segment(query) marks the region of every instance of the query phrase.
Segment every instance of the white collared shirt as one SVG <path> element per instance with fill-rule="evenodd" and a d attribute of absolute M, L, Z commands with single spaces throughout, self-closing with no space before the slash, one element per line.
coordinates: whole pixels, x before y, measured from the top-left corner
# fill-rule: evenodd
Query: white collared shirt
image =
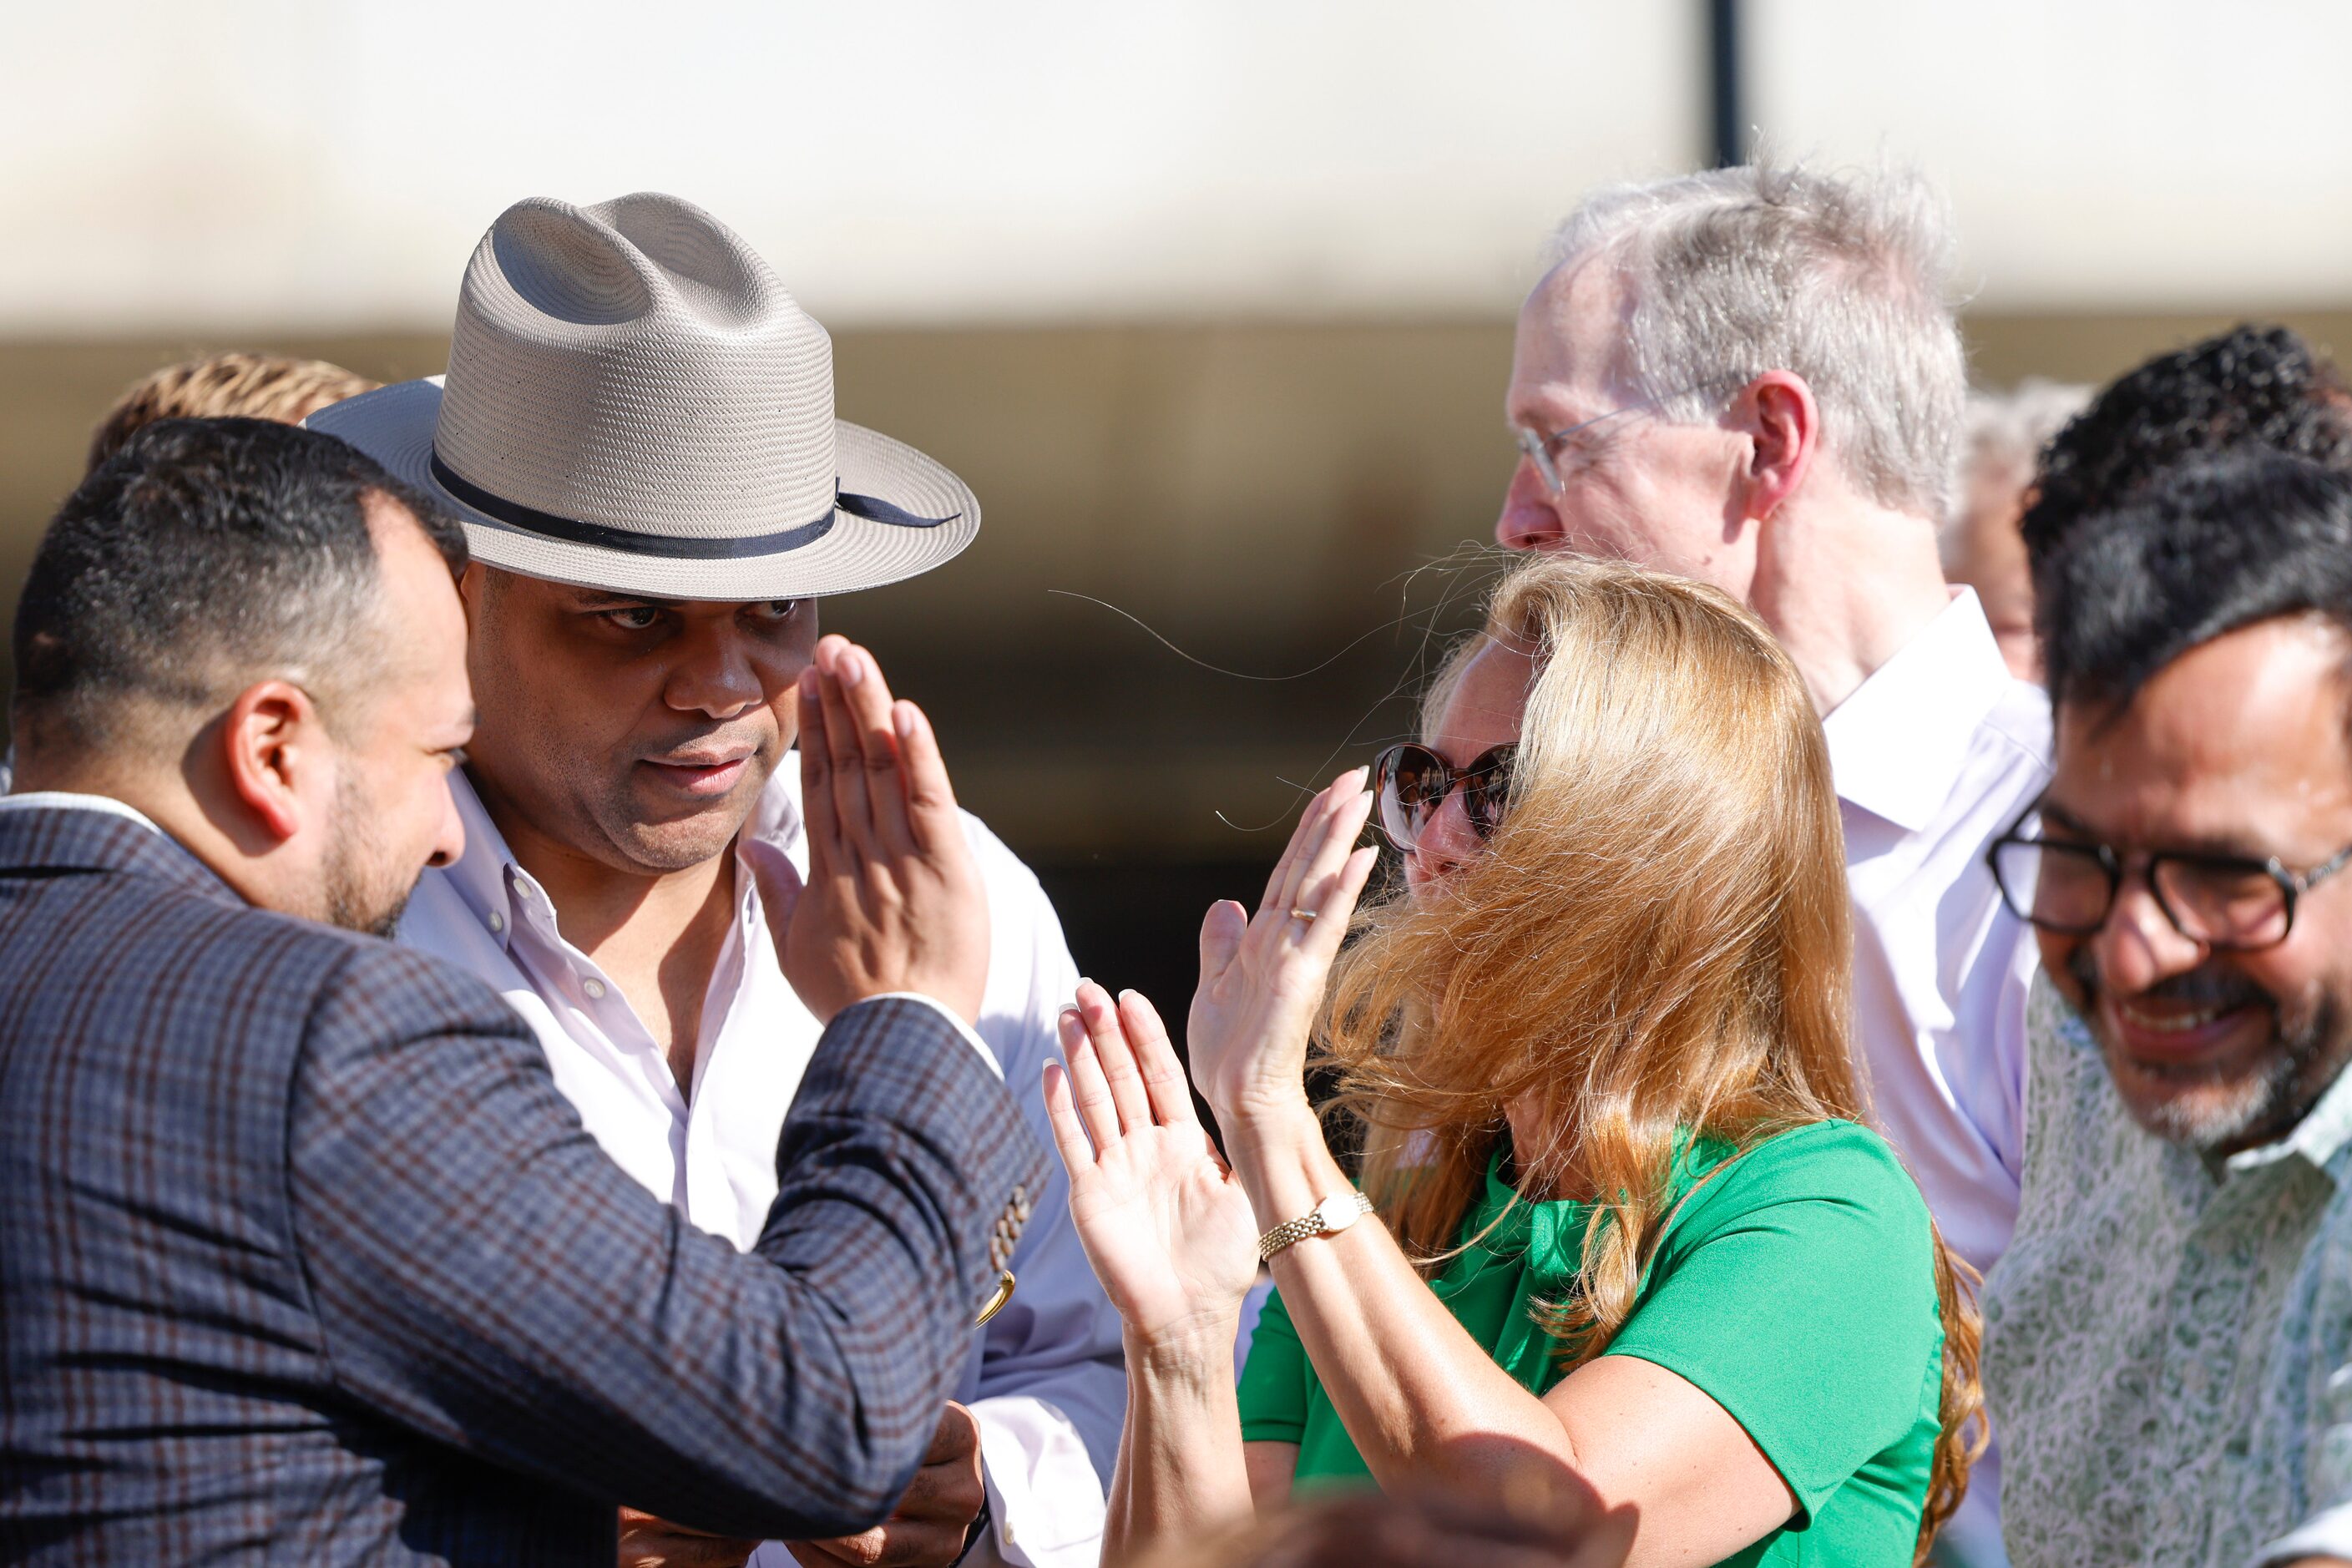
<path fill-rule="evenodd" d="M 1854 922 L 1854 997 L 1859 1047 L 1878 1120 L 1920 1186 L 1947 1244 L 1981 1272 L 1990 1272 L 2015 1228 L 2022 1174 L 2028 999 L 2039 956 L 2031 929 L 2006 908 L 1984 857 L 1989 844 L 2030 807 L 2050 780 L 2051 723 L 2045 694 L 2010 673 L 1973 590 L 1960 588 L 1935 619 L 1824 719 L 1824 729 L 1841 808 Z M 1969 1497 L 1946 1530 L 1947 1554 L 1968 1564 L 2000 1563 L 1998 1451 L 1990 1448 L 1972 1475 Z"/>
<path fill-rule="evenodd" d="M 539 1035 L 556 1080 L 609 1156 L 691 1223 L 750 1248 L 779 1189 L 774 1162 L 782 1125 L 822 1030 L 781 972 L 753 878 L 739 859 L 736 916 L 705 996 L 689 1096 L 681 1094 L 661 1049 L 611 978 L 561 935 L 558 913 L 544 890 L 514 859 L 466 777 L 452 778 L 467 846 L 456 866 L 425 872 L 400 927 L 400 940 L 457 963 L 495 986 Z M 1117 1448 L 1125 1400 L 1119 1322 L 1090 1269 L 1067 1215 L 1067 1179 L 1057 1160 L 1012 1260 L 1019 1285 L 1011 1303 L 980 1333 L 957 1396 L 979 1419 L 996 1548 L 1009 1563 L 1042 1568 L 1092 1568 L 1099 1552 L 1106 1478 Z M 964 817 L 990 900 L 992 953 L 976 1040 L 993 1057 L 1043 1147 L 1053 1147 L 1039 1088 L 1043 1063 L 1057 1052 L 1055 1020 L 1078 979 L 1053 910 L 1034 876 L 976 817 Z M 760 799 L 743 834 L 782 849 L 805 876 L 797 759 L 788 757 Z M 791 1568 L 791 1559 L 772 1542 L 752 1560 L 762 1568 Z"/>
<path fill-rule="evenodd" d="M 1960 588 L 1944 611 L 1828 716 L 1823 724 L 1841 806 L 1856 929 L 1854 983 L 1858 1033 L 1877 1114 L 1922 1188 L 1948 1244 L 1982 1272 L 1999 1259 L 2015 1223 L 2022 1155 L 2026 998 L 2039 960 L 2030 929 L 2005 907 L 1985 858 L 1988 844 L 2031 805 L 2050 780 L 2050 721 L 2046 697 L 2009 672 L 1973 591 Z"/>

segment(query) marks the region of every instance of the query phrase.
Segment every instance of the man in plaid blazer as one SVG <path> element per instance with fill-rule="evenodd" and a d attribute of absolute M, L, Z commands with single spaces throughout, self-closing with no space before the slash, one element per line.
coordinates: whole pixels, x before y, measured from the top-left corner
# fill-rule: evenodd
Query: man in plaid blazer
<path fill-rule="evenodd" d="M 381 940 L 422 866 L 458 852 L 446 773 L 470 725 L 452 525 L 331 437 L 243 420 L 154 426 L 76 491 L 44 538 L 16 624 L 18 792 L 0 803 L 0 1560 L 11 1563 L 610 1563 L 619 1502 L 732 1537 L 831 1537 L 878 1521 L 916 1470 L 1040 1173 L 1034 1142 L 956 1010 L 978 1005 L 986 917 L 928 727 L 901 705 L 900 745 L 851 778 L 824 776 L 825 746 L 806 748 L 831 858 L 793 912 L 786 964 L 829 1022 L 777 1152 L 782 1191 L 751 1253 L 689 1227 L 604 1158 L 555 1086 L 530 1030 L 479 981 Z M 829 703 L 877 746 L 895 719 L 877 679 L 861 693 L 814 670 L 803 706 L 821 734 Z"/>

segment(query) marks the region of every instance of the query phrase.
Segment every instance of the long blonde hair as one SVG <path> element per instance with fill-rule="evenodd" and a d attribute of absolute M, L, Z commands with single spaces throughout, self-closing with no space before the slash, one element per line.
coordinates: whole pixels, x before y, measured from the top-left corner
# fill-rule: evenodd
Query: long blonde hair
<path fill-rule="evenodd" d="M 1534 658 L 1507 815 L 1485 850 L 1418 900 L 1393 894 L 1370 907 L 1335 975 L 1318 1042 L 1366 1135 L 1365 1185 L 1408 1253 L 1432 1273 L 1451 1255 L 1515 1101 L 1550 1132 L 1546 1147 L 1514 1149 L 1520 1196 L 1540 1202 L 1562 1188 L 1597 1195 L 1575 1299 L 1543 1308 L 1543 1326 L 1563 1341 L 1570 1368 L 1599 1355 L 1624 1323 L 1669 1214 L 1677 1133 L 1719 1139 L 1742 1152 L 1781 1131 L 1832 1119 L 1869 1120 L 1851 1052 L 1851 930 L 1840 818 L 1822 728 L 1802 679 L 1774 637 L 1750 613 L 1712 588 L 1622 565 L 1548 556 L 1514 569 L 1493 592 L 1484 629 L 1454 651 L 1431 691 L 1427 722 L 1433 729 L 1472 657 L 1499 643 Z M 1985 1437 L 1977 1372 L 1979 1324 L 1957 1260 L 1936 1237 L 1936 1279 L 1945 1334 L 1940 1422 L 1919 1552 L 1958 1505 Z"/>

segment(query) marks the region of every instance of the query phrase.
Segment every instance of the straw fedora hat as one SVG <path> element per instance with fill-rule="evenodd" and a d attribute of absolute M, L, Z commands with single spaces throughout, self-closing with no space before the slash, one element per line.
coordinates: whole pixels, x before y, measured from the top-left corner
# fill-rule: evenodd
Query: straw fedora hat
<path fill-rule="evenodd" d="M 831 341 L 746 242 L 706 212 L 674 196 L 641 193 L 583 207 L 547 198 L 524 199 L 502 214 L 475 250 L 463 279 L 446 375 L 394 384 L 321 409 L 306 425 L 350 442 L 462 520 L 476 560 L 525 575 L 653 597 L 744 601 L 842 593 L 904 579 L 945 563 L 972 541 L 981 521 L 977 500 L 951 472 L 908 446 L 835 417 Z"/>

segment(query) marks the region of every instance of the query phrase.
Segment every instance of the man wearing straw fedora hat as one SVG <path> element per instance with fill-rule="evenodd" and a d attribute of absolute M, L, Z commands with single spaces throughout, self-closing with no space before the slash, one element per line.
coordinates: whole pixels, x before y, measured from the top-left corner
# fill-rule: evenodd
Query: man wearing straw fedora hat
<path fill-rule="evenodd" d="M 776 1192 L 775 1140 L 820 1030 L 778 962 L 777 942 L 816 941 L 790 918 L 808 864 L 797 769 L 779 765 L 796 739 L 795 683 L 814 661 L 827 692 L 883 679 L 869 653 L 818 632 L 815 599 L 912 577 L 952 559 L 977 533 L 979 504 L 954 474 L 910 447 L 835 417 L 830 340 L 749 245 L 708 214 L 675 197 L 645 193 L 584 207 L 535 197 L 501 214 L 466 269 L 446 377 L 394 384 L 324 409 L 310 419 L 441 500 L 464 522 L 474 561 L 462 584 L 479 723 L 457 789 L 467 852 L 418 887 L 400 935 L 488 979 L 535 1029 L 561 1087 L 609 1155 L 698 1226 L 751 1247 Z M 1059 1173 L 1011 1255 L 1017 1289 L 974 1341 L 959 1402 L 947 1406 L 931 1456 L 891 1521 L 853 1541 L 759 1546 L 753 1562 L 949 1562 L 971 1548 L 1038 1568 L 1094 1562 L 1125 1394 L 1118 1324 L 1070 1231 Z M 1046 1145 L 1039 1074 L 1077 975 L 1036 879 L 975 819 L 965 818 L 990 908 L 988 981 L 976 1028 Z M 741 1562 L 756 1543 L 723 1542 L 625 1514 L 624 1561 Z M 841 1332 L 892 1334 L 845 1300 Z"/>

